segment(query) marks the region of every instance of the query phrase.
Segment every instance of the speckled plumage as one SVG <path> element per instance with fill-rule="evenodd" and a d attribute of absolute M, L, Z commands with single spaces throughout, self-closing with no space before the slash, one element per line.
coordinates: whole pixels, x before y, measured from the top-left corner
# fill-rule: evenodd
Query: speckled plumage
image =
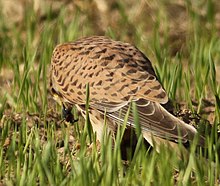
<path fill-rule="evenodd" d="M 85 117 L 84 108 L 86 97 L 86 84 L 89 83 L 90 89 L 90 116 L 92 125 L 98 136 L 98 139 L 101 139 L 103 125 L 104 112 L 106 111 L 108 118 L 107 122 L 110 130 L 115 131 L 118 123 L 123 120 L 128 107 L 131 101 L 135 101 L 137 106 L 143 135 L 153 146 L 152 137 L 155 139 L 169 139 L 174 141 L 181 140 L 184 142 L 192 140 L 197 132 L 193 127 L 186 124 L 166 111 L 161 105 L 168 101 L 166 93 L 157 79 L 151 63 L 144 54 L 135 47 L 127 43 L 112 40 L 103 36 L 96 36 L 80 39 L 74 42 L 66 43 L 56 46 L 53 52 L 51 63 L 50 85 L 51 92 L 59 98 L 64 106 L 70 108 L 75 104 Z M 128 125 L 134 126 L 132 111 L 129 116 Z"/>

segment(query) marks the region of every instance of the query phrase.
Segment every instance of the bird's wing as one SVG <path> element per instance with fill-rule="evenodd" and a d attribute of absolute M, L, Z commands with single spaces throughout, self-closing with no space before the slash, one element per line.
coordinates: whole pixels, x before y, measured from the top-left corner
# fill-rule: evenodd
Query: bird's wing
<path fill-rule="evenodd" d="M 196 133 L 196 129 L 193 127 L 185 123 L 172 115 L 167 111 L 158 103 L 150 101 L 144 99 L 140 99 L 135 101 L 137 108 L 137 112 L 139 119 L 140 128 L 144 131 L 149 132 L 156 136 L 174 141 L 182 140 L 180 141 L 185 142 L 189 140 L 193 140 L 194 137 Z M 114 112 L 107 112 L 107 116 L 118 123 L 123 123 L 126 114 L 128 110 L 128 108 L 130 104 L 128 104 Z M 131 110 L 128 117 L 128 125 L 135 127 L 134 116 L 134 115 L 133 111 L 131 106 Z M 100 111 L 104 113 L 104 110 L 100 110 Z"/>

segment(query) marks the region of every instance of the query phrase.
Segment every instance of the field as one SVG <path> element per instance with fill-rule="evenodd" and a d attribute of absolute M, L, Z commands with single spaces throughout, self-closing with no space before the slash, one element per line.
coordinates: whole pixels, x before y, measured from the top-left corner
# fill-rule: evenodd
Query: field
<path fill-rule="evenodd" d="M 220 4 L 218 0 L 196 1 L 182 0 L 174 1 L 158 0 L 154 1 L 146 0 L 117 1 L 93 0 L 89 1 L 27 0 L 10 1 L 0 0 L 0 141 L 0 185 L 160 185 L 220 185 L 220 179 L 220 69 Z M 108 135 L 105 136 L 101 144 L 97 143 L 94 135 L 90 135 L 89 124 L 73 109 L 74 116 L 79 119 L 77 123 L 71 124 L 63 120 L 61 113 L 62 108 L 53 100 L 49 92 L 48 85 L 50 60 L 53 49 L 57 44 L 92 35 L 105 35 L 117 40 L 131 43 L 138 47 L 150 59 L 159 78 L 168 94 L 172 104 L 170 110 L 178 117 L 197 128 L 199 132 L 206 136 L 207 148 L 197 148 L 193 143 L 188 149 L 188 154 L 180 158 L 175 151 L 169 148 L 163 148 L 160 153 L 146 145 L 142 137 L 138 137 L 136 147 L 133 153 L 129 149 L 126 159 L 122 157 L 120 143 L 123 132 L 123 126 L 119 129 L 114 148 Z M 178 148 L 183 149 L 181 143 Z"/>

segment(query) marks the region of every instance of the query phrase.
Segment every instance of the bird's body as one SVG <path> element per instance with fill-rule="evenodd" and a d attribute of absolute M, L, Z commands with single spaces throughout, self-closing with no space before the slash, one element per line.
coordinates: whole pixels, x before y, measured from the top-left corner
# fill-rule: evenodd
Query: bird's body
<path fill-rule="evenodd" d="M 52 57 L 51 64 L 50 81 L 51 91 L 54 95 L 58 96 L 65 108 L 70 108 L 75 104 L 85 118 L 86 83 L 90 86 L 90 117 L 93 129 L 97 133 L 98 139 L 101 139 L 104 126 L 104 113 L 106 113 L 108 119 L 107 123 L 110 131 L 114 131 L 117 127 L 117 123 L 121 123 L 131 102 L 136 103 L 139 116 L 140 124 L 144 138 L 153 145 L 152 139 L 168 139 L 172 141 L 176 141 L 180 140 L 184 143 L 193 139 L 197 132 L 195 128 L 185 123 L 172 115 L 160 105 L 167 103 L 168 99 L 167 95 L 157 78 L 151 63 L 144 54 L 135 47 L 127 43 L 112 40 L 103 36 L 96 36 L 92 37 L 84 38 L 71 43 L 67 43 L 59 45 L 55 48 Z M 134 120 L 131 112 L 128 119 L 128 125 L 135 127 Z"/>

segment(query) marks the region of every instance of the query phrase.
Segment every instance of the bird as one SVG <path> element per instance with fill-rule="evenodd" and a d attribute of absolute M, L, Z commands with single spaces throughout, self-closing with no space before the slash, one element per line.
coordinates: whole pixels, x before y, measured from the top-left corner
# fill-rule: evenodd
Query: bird
<path fill-rule="evenodd" d="M 85 119 L 86 117 L 86 107 L 85 103 L 86 97 L 86 86 L 89 85 L 90 94 L 89 95 L 89 116 L 93 131 L 97 135 L 97 139 L 101 141 L 105 128 L 105 121 L 107 124 L 107 131 L 110 133 L 115 133 L 119 125 L 123 124 L 125 115 L 128 113 L 128 119 L 125 126 L 134 128 L 137 127 L 135 122 L 134 115 L 130 110 L 130 114 L 127 109 L 131 108 L 131 103 L 135 104 L 139 120 L 139 126 L 143 136 L 151 146 L 159 146 L 166 143 L 173 144 L 180 142 L 184 144 L 193 141 L 196 135 L 198 137 L 197 144 L 203 147 L 205 140 L 204 136 L 198 135 L 197 130 L 192 126 L 179 119 L 165 109 L 164 106 L 168 101 L 168 95 L 157 77 L 150 60 L 134 45 L 120 41 L 117 41 L 105 36 L 92 36 L 81 38 L 75 41 L 57 45 L 53 51 L 51 59 L 50 72 L 50 91 L 53 96 L 63 107 L 63 113 L 68 117 L 74 105 Z"/>

